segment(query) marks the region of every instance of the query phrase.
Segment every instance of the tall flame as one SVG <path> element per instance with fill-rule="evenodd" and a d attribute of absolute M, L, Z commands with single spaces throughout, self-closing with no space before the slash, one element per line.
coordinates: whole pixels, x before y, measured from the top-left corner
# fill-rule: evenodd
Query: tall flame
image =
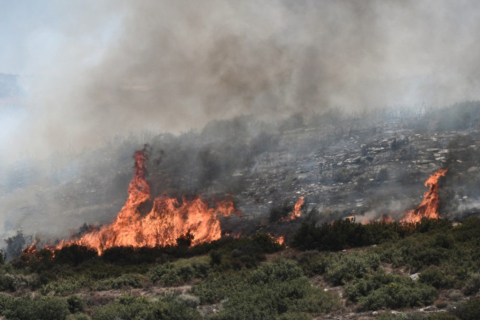
<path fill-rule="evenodd" d="M 304 204 L 304 198 L 302 195 L 297 201 L 294 207 L 290 216 L 280 219 L 280 221 L 291 221 L 296 219 L 297 218 L 301 217 L 302 213 L 302 211 L 301 210 Z"/>
<path fill-rule="evenodd" d="M 425 186 L 430 188 L 424 195 L 424 198 L 421 204 L 416 208 L 407 212 L 401 221 L 402 222 L 418 222 L 424 217 L 432 219 L 438 219 L 439 215 L 438 211 L 440 202 L 438 193 L 439 189 L 438 183 L 439 179 L 447 174 L 447 169 L 440 169 L 428 178 L 425 182 Z"/>
<path fill-rule="evenodd" d="M 215 201 L 216 208 L 209 207 L 208 203 L 198 197 L 193 200 L 187 200 L 183 198 L 181 203 L 175 198 L 161 196 L 155 199 L 152 210 L 147 215 L 142 216 L 139 209 L 142 204 L 151 199 L 150 186 L 145 178 L 146 172 L 146 149 L 135 152 L 135 174 L 129 185 L 127 201 L 113 222 L 97 230 L 91 230 L 79 239 L 63 240 L 56 247 L 57 249 L 74 244 L 81 245 L 96 249 L 100 255 L 106 249 L 117 246 L 148 247 L 175 245 L 178 238 L 189 233 L 193 236 L 192 245 L 216 240 L 221 237 L 221 227 L 216 215 L 228 216 L 235 213 L 241 216 L 241 212 L 236 210 L 232 201 Z"/>

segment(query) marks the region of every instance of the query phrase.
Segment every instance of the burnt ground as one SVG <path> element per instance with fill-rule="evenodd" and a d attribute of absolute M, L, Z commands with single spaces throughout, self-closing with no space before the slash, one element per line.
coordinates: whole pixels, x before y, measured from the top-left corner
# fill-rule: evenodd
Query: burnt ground
<path fill-rule="evenodd" d="M 222 219 L 222 229 L 229 233 L 250 233 L 260 229 L 286 234 L 302 221 L 314 219 L 321 222 L 356 214 L 358 220 L 378 218 L 382 215 L 391 215 L 397 218 L 420 203 L 427 188 L 423 186 L 424 181 L 440 167 L 449 168 L 447 176 L 440 181 L 441 215 L 454 219 L 480 212 L 480 194 L 478 186 L 480 182 L 480 126 L 471 110 L 480 114 L 480 106 L 466 103 L 464 107 L 471 116 L 452 117 L 450 110 L 401 115 L 394 113 L 349 117 L 327 114 L 308 117 L 293 116 L 277 124 L 266 124 L 247 117 L 212 122 L 203 131 L 186 133 L 178 136 L 144 134 L 112 139 L 101 148 L 78 153 L 54 155 L 56 160 L 20 161 L 12 167 L 2 168 L 5 179 L 0 187 L 0 202 L 4 211 L 2 218 L 4 239 L 20 229 L 27 235 L 65 236 L 85 223 L 108 223 L 115 217 L 125 201 L 127 187 L 132 175 L 133 151 L 143 147 L 143 142 L 148 142 L 150 155 L 148 180 L 152 186 L 153 197 L 162 194 L 191 197 L 199 194 L 208 201 L 230 196 L 243 214 L 241 220 L 235 216 Z M 270 219 L 271 209 L 292 206 L 301 195 L 305 197 L 302 219 L 288 223 L 274 222 Z"/>

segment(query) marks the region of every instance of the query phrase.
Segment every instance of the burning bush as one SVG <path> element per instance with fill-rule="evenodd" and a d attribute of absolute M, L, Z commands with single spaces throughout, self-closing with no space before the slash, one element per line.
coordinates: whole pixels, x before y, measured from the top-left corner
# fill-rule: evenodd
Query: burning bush
<path fill-rule="evenodd" d="M 287 217 L 289 213 L 293 212 L 293 205 L 287 204 L 289 203 L 284 203 L 283 205 L 279 206 L 275 206 L 270 209 L 269 217 L 269 221 L 272 222 L 276 222 L 282 219 Z"/>

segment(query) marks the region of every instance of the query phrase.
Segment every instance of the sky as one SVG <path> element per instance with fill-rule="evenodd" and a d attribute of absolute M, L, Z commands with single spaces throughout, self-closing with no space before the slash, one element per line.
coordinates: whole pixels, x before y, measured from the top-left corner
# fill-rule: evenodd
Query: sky
<path fill-rule="evenodd" d="M 69 45 L 82 47 L 86 56 L 85 61 L 101 54 L 108 42 L 114 38 L 114 30 L 120 22 L 120 16 L 114 16 L 120 12 L 112 12 L 112 15 L 105 14 L 104 6 L 95 1 L 89 0 L 47 1 L 11 0 L 0 0 L 0 73 L 34 76 L 41 76 L 45 73 L 45 69 L 54 65 L 64 49 Z"/>
<path fill-rule="evenodd" d="M 30 51 L 29 44 L 37 37 L 36 33 L 42 29 L 54 29 L 55 17 L 53 7 L 49 4 L 42 3 L 39 1 L 28 1 L 22 0 L 16 1 L 0 0 L 0 73 L 20 74 L 24 72 L 27 67 L 27 62 Z M 39 51 L 48 51 L 48 48 L 39 48 Z M 43 54 L 48 57 L 48 54 Z"/>

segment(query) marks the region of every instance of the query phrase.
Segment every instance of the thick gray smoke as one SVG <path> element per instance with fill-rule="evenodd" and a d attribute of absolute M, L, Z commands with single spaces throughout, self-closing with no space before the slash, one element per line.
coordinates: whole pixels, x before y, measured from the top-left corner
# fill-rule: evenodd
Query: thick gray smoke
<path fill-rule="evenodd" d="M 71 145 L 77 147 L 95 144 L 107 137 L 131 131 L 149 130 L 178 132 L 203 126 L 208 120 L 250 113 L 268 118 L 295 112 L 319 111 L 328 107 L 339 107 L 352 111 L 395 105 L 409 105 L 443 106 L 459 101 L 480 98 L 478 88 L 480 76 L 477 68 L 480 52 L 480 2 L 473 0 L 448 1 L 436 0 L 410 1 L 382 0 L 350 1 L 342 0 L 320 1 L 296 0 L 256 1 L 194 0 L 105 1 L 96 8 L 81 9 L 60 3 L 65 22 L 65 47 L 61 47 L 53 64 L 38 68 L 37 72 L 42 75 L 32 89 L 31 114 L 25 129 L 29 148 L 34 144 L 39 151 Z M 91 48 L 89 38 L 103 38 L 102 48 Z"/>

